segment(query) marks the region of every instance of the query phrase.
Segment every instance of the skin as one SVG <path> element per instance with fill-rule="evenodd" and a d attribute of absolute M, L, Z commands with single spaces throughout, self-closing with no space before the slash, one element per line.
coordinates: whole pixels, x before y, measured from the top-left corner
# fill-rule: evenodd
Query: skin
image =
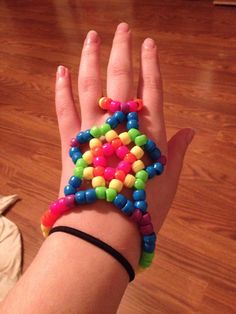
<path fill-rule="evenodd" d="M 5 300 L 0 306 L 0 312 L 8 314 L 46 313 L 115 313 L 128 284 L 128 276 L 122 266 L 110 256 L 98 248 L 82 240 L 63 233 L 55 233 L 46 239 L 31 265 Z M 182 129 L 167 142 L 163 112 L 163 99 L 162 84 L 156 43 L 148 37 L 143 43 L 141 49 L 141 58 L 138 90 L 134 92 L 133 81 L 131 51 L 131 32 L 127 23 L 120 23 L 115 33 L 107 69 L 107 96 L 115 100 L 126 101 L 137 97 L 142 98 L 145 107 L 140 114 L 141 131 L 154 140 L 163 153 L 167 155 L 168 161 L 165 171 L 161 176 L 151 180 L 147 185 L 148 202 L 153 224 L 158 233 L 168 213 L 176 191 L 185 153 L 194 135 L 194 131 L 190 129 Z M 81 57 L 78 79 L 78 90 L 81 108 L 77 108 L 73 99 L 69 70 L 63 66 L 58 67 L 56 78 L 56 109 L 61 140 L 62 154 L 62 172 L 59 196 L 63 196 L 63 189 L 72 173 L 74 167 L 68 156 L 70 139 L 81 130 L 87 129 L 94 125 L 102 124 L 107 114 L 98 107 L 98 99 L 103 95 L 101 82 L 99 57 L 100 49 L 100 39 L 96 31 L 90 31 L 85 40 Z M 140 253 L 140 237 L 136 225 L 118 212 L 111 204 L 98 202 L 88 208 L 80 206 L 57 221 L 55 225 L 67 225 L 84 231 L 98 237 L 118 250 L 129 260 L 133 267 L 137 269 Z M 156 199 L 149 196 L 157 195 Z"/>

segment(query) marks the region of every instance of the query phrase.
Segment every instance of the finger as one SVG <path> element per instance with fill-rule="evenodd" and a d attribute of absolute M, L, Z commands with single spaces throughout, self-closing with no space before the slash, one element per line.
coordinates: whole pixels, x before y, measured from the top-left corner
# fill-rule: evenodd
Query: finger
<path fill-rule="evenodd" d="M 102 83 L 101 83 L 99 59 L 100 51 L 100 39 L 98 35 L 95 31 L 90 31 L 88 33 L 83 46 L 80 64 L 79 70 L 78 85 L 80 103 L 81 117 L 83 128 L 91 127 L 96 121 L 98 117 L 102 115 L 102 113 L 98 106 L 98 101 L 102 94 Z"/>
<path fill-rule="evenodd" d="M 147 128 L 149 133 L 155 134 L 155 138 L 159 145 L 161 149 L 165 152 L 166 148 L 166 136 L 164 119 L 163 108 L 163 99 L 162 82 L 157 51 L 157 47 L 155 43 L 152 39 L 148 38 L 144 41 L 142 46 L 141 55 L 141 63 L 139 81 L 138 93 L 138 97 L 143 99 L 144 105 L 144 109 L 142 113 L 144 119 L 144 123 Z"/>
<path fill-rule="evenodd" d="M 70 143 L 70 139 L 77 133 L 80 128 L 80 123 L 77 110 L 75 106 L 72 92 L 71 81 L 69 71 L 65 66 L 59 66 L 57 71 L 55 100 L 57 117 L 62 147 L 62 151 L 67 151 Z"/>
<path fill-rule="evenodd" d="M 133 99 L 133 76 L 132 69 L 131 46 L 131 33 L 128 24 L 122 23 L 118 25 L 114 38 L 111 51 L 108 65 L 107 76 L 107 96 L 114 100 L 125 101 Z"/>

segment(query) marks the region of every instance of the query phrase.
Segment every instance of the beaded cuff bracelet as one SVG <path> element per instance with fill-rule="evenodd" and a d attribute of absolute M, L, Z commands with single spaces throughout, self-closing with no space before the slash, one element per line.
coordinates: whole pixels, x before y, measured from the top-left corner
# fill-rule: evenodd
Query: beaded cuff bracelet
<path fill-rule="evenodd" d="M 166 157 L 162 155 L 159 149 L 153 141 L 139 131 L 139 125 L 138 112 L 143 108 L 143 103 L 141 99 L 137 99 L 126 103 L 122 103 L 103 96 L 99 101 L 99 105 L 102 109 L 107 110 L 112 113 L 100 127 L 94 126 L 90 129 L 78 133 L 76 137 L 71 140 L 71 146 L 69 154 L 75 165 L 74 172 L 64 190 L 65 196 L 57 200 L 49 206 L 48 210 L 43 215 L 41 221 L 41 228 L 45 238 L 58 218 L 76 206 L 87 203 L 90 204 L 98 200 L 104 200 L 112 203 L 127 216 L 133 221 L 137 223 L 142 237 L 142 252 L 139 264 L 141 269 L 149 267 L 153 260 L 156 242 L 156 236 L 151 221 L 151 217 L 147 210 L 148 205 L 146 201 L 146 195 L 145 188 L 147 180 L 152 178 L 156 175 L 160 175 L 163 171 L 166 163 Z M 119 162 L 116 168 L 109 166 L 109 158 L 114 155 L 118 157 Z M 128 199 L 121 192 L 123 188 L 133 188 L 132 199 Z M 92 188 L 85 190 L 81 190 L 82 180 L 91 181 Z M 119 134 L 115 131 L 117 126 L 126 122 L 126 131 Z M 146 167 L 142 159 L 146 152 L 152 163 Z M 81 148 L 88 143 L 89 149 L 82 153 Z M 130 150 L 131 143 L 133 146 Z"/>

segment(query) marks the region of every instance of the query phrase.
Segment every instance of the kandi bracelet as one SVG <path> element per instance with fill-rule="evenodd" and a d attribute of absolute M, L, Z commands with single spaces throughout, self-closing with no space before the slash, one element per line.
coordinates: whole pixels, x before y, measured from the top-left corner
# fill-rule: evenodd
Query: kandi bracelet
<path fill-rule="evenodd" d="M 102 97 L 99 101 L 99 105 L 102 109 L 107 110 L 112 113 L 100 127 L 94 126 L 90 129 L 78 133 L 76 137 L 71 140 L 71 146 L 69 154 L 75 166 L 74 172 L 64 189 L 65 196 L 52 203 L 42 217 L 41 222 L 41 228 L 45 238 L 49 233 L 56 220 L 65 213 L 82 204 L 89 204 L 93 203 L 97 200 L 102 200 L 113 203 L 121 212 L 138 225 L 142 238 L 142 252 L 139 263 L 140 268 L 144 269 L 150 266 L 154 256 L 156 241 L 156 237 L 148 210 L 148 205 L 146 201 L 146 194 L 145 189 L 147 180 L 159 175 L 163 172 L 166 161 L 166 157 L 162 155 L 159 149 L 153 141 L 139 131 L 139 125 L 138 112 L 143 108 L 143 101 L 139 99 L 125 103 L 114 101 L 106 97 Z M 113 156 L 117 156 L 119 160 L 118 165 L 114 167 L 109 166 L 109 159 Z M 132 198 L 128 199 L 121 191 L 125 188 L 132 189 Z M 81 189 L 81 185 L 84 180 L 91 182 L 91 188 L 85 190 Z M 120 125 L 126 125 L 126 130 L 119 134 L 114 130 Z M 145 165 L 142 159 L 145 153 L 151 161 L 149 165 Z M 89 150 L 84 148 L 89 145 Z"/>

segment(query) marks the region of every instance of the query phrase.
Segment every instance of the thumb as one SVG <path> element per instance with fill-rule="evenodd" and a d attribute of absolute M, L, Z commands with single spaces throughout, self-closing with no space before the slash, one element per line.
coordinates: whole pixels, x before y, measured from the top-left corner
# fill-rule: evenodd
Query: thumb
<path fill-rule="evenodd" d="M 184 129 L 182 129 L 179 131 L 169 140 L 168 145 L 168 160 L 166 173 L 169 178 L 170 179 L 171 179 L 172 184 L 175 183 L 177 184 L 182 168 L 185 154 L 189 145 L 192 141 L 195 134 L 195 130 L 188 128 Z"/>

